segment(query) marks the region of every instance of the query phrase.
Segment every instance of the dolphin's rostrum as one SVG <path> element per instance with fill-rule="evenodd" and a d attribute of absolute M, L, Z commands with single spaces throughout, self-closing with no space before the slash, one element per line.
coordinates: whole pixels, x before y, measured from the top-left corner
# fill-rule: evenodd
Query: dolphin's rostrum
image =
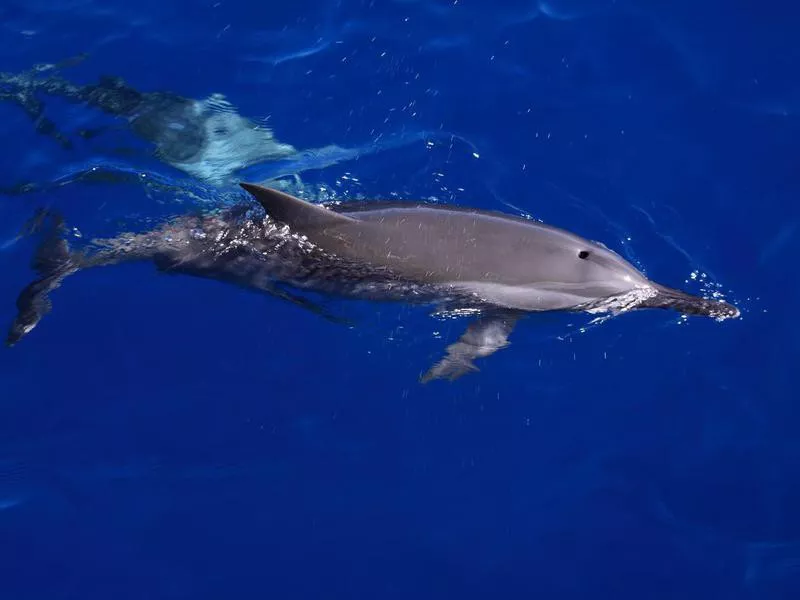
<path fill-rule="evenodd" d="M 18 313 L 7 338 L 10 346 L 29 333 L 50 309 L 49 293 L 67 276 L 87 268 L 138 260 L 151 260 L 160 270 L 221 280 L 279 296 L 316 311 L 325 311 L 289 289 L 314 291 L 351 298 L 433 304 L 447 309 L 470 308 L 482 314 L 448 350 L 446 356 L 424 374 L 421 381 L 439 378 L 454 379 L 476 368 L 473 361 L 506 346 L 515 323 L 526 313 L 546 311 L 616 311 L 634 308 L 668 308 L 691 314 L 723 318 L 739 316 L 739 310 L 728 303 L 700 298 L 649 281 L 639 270 L 610 249 L 566 231 L 531 220 L 495 212 L 434 204 L 373 202 L 324 207 L 266 187 L 244 183 L 240 185 L 259 201 L 267 215 L 254 215 L 239 207 L 220 214 L 182 216 L 148 232 L 95 241 L 83 251 L 71 251 L 61 234 L 62 224 L 54 217 L 52 230 L 40 247 L 33 264 L 41 276 L 23 290 L 17 301 Z"/>

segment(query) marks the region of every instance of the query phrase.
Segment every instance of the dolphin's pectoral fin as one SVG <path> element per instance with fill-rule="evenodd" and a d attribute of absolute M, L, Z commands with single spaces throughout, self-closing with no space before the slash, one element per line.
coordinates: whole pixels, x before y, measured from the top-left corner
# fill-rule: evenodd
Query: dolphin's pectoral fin
<path fill-rule="evenodd" d="M 508 339 L 521 314 L 509 313 L 494 314 L 483 317 L 471 324 L 458 340 L 446 348 L 447 354 L 427 371 L 419 380 L 423 383 L 436 379 L 445 379 L 454 380 L 470 372 L 480 370 L 473 364 L 475 359 L 488 356 L 509 345 Z"/>

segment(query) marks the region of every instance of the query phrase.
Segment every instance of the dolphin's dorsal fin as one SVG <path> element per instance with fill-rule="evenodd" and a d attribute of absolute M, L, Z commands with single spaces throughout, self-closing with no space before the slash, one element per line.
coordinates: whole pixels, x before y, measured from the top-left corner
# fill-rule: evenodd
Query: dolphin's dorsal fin
<path fill-rule="evenodd" d="M 270 217 L 282 223 L 299 232 L 322 227 L 326 227 L 356 222 L 349 217 L 277 190 L 254 184 L 241 182 L 240 186 L 254 196 Z"/>

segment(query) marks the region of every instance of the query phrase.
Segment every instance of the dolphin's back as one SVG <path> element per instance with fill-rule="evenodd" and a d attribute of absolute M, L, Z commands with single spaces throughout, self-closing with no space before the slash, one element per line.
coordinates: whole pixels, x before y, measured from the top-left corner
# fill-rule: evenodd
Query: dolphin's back
<path fill-rule="evenodd" d="M 326 251 L 348 259 L 389 267 L 398 275 L 429 283 L 488 282 L 511 286 L 528 285 L 543 282 L 578 283 L 584 280 L 578 253 L 602 248 L 596 244 L 566 231 L 534 221 L 493 212 L 430 204 L 371 203 L 355 207 L 342 206 L 330 210 L 268 188 L 241 184 L 261 202 L 268 214 L 308 238 Z"/>
<path fill-rule="evenodd" d="M 556 280 L 560 259 L 575 260 L 577 253 L 591 243 L 567 232 L 533 221 L 481 211 L 461 209 L 445 206 L 408 204 L 341 212 L 359 222 L 341 226 L 342 241 L 354 257 L 374 263 L 386 263 L 396 271 L 431 282 L 491 281 L 511 285 L 523 285 L 538 281 L 563 280 L 561 273 Z M 566 248 L 574 248 L 574 252 L 568 252 Z"/>

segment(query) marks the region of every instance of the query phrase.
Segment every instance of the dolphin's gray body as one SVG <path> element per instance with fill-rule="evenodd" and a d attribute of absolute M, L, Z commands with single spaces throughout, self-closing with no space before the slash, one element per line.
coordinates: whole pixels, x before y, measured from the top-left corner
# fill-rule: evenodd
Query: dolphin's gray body
<path fill-rule="evenodd" d="M 82 269 L 134 260 L 151 260 L 163 271 L 190 274 L 229 282 L 279 296 L 318 310 L 312 303 L 287 291 L 286 286 L 354 298 L 438 304 L 451 308 L 474 308 L 482 314 L 448 350 L 447 355 L 423 376 L 423 381 L 436 378 L 454 378 L 476 369 L 472 361 L 504 347 L 517 320 L 526 313 L 559 310 L 598 311 L 634 308 L 671 308 L 686 313 L 722 318 L 739 316 L 738 310 L 729 304 L 696 297 L 653 283 L 623 258 L 607 248 L 563 230 L 518 217 L 479 210 L 429 204 L 373 203 L 326 208 L 259 185 L 242 184 L 260 203 L 268 217 L 247 215 L 240 209 L 217 215 L 180 217 L 152 231 L 93 242 L 94 250 L 71 253 L 64 239 L 53 236 L 41 246 L 34 264 L 42 276 L 22 291 L 17 303 L 19 311 L 7 339 L 12 346 L 33 328 L 50 307 L 48 295 L 66 276 Z"/>

